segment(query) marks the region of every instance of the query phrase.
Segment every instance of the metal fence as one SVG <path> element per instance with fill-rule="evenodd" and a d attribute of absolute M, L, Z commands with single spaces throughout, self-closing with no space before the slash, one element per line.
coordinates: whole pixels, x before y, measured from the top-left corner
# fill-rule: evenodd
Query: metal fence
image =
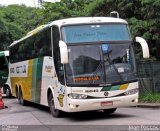
<path fill-rule="evenodd" d="M 137 64 L 137 70 L 139 81 L 139 85 L 140 93 L 160 93 L 160 61 L 138 61 Z"/>

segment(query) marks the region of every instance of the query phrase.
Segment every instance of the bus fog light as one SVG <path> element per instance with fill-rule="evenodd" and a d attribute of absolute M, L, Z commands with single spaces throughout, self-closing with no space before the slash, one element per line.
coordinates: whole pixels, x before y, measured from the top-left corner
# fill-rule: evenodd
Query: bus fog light
<path fill-rule="evenodd" d="M 125 92 L 125 95 L 130 95 L 138 93 L 138 88 L 134 89 L 132 89 Z"/>
<path fill-rule="evenodd" d="M 78 108 L 79 106 L 80 105 L 70 104 L 69 103 L 70 108 Z"/>
<path fill-rule="evenodd" d="M 138 99 L 134 99 L 134 100 L 131 101 L 137 103 L 138 103 Z"/>

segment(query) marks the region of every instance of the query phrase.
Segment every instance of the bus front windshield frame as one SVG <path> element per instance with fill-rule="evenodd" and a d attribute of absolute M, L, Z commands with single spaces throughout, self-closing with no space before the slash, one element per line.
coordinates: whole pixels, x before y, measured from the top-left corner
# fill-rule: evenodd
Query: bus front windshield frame
<path fill-rule="evenodd" d="M 123 24 L 116 24 L 117 30 L 112 23 L 108 31 L 104 24 L 102 25 L 104 28 L 101 28 L 101 25 L 89 25 L 79 26 L 82 28 L 78 30 L 74 29 L 80 27 L 73 26 L 67 26 L 62 28 L 63 40 L 67 43 L 68 49 L 69 59 L 69 63 L 65 64 L 66 84 L 72 86 L 95 86 L 103 84 L 109 85 L 125 83 L 132 81 L 136 81 L 136 71 L 134 54 L 129 31 L 127 25 Z M 88 31 L 84 28 L 86 27 L 90 27 L 92 31 L 94 27 L 94 32 Z M 112 34 L 105 36 L 106 32 L 110 32 Z M 118 35 L 118 33 L 122 33 L 125 35 Z M 87 34 L 89 35 L 85 36 L 84 37 L 84 33 Z M 113 31 L 110 30 L 114 27 Z"/>

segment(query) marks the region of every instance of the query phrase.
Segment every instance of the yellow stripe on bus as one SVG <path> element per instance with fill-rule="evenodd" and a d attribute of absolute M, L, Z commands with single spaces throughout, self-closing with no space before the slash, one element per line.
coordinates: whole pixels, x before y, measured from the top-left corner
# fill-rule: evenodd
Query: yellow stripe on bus
<path fill-rule="evenodd" d="M 27 83 L 26 82 L 27 86 L 26 88 L 29 88 L 27 90 L 30 92 L 27 92 L 26 99 L 27 100 L 31 101 L 32 99 L 32 93 L 31 95 L 32 87 L 32 70 L 33 60 L 29 60 L 28 66 L 28 70 Z"/>
<path fill-rule="evenodd" d="M 127 89 L 129 84 L 124 84 L 120 86 L 119 90 L 123 90 Z"/>

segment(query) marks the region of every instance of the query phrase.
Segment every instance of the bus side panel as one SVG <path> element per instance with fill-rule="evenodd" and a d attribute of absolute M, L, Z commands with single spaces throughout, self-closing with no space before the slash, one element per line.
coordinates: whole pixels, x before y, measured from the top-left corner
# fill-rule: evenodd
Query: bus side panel
<path fill-rule="evenodd" d="M 31 93 L 32 87 L 32 76 L 33 68 L 32 70 L 33 60 L 29 60 L 28 69 L 28 75 L 26 81 L 27 79 L 27 84 L 26 82 L 27 85 L 26 90 L 28 90 L 26 94 L 25 98 L 27 101 L 31 101 L 32 99 Z"/>
<path fill-rule="evenodd" d="M 41 91 L 42 72 L 43 58 L 43 57 L 39 58 L 38 58 L 27 61 L 17 63 L 13 64 L 10 65 L 10 69 L 11 81 L 13 95 L 16 96 L 16 85 L 18 89 L 21 88 L 23 96 L 23 97 L 25 100 L 37 103 L 40 103 Z"/>
<path fill-rule="evenodd" d="M 58 79 L 54 76 L 56 76 L 55 68 L 54 67 L 53 58 L 48 56 L 46 57 L 44 57 L 43 65 L 42 74 L 42 82 L 41 93 L 40 104 L 47 106 L 48 106 L 48 102 L 47 95 L 48 88 L 52 88 L 52 92 L 55 86 L 56 88 L 56 84 L 55 79 Z"/>
<path fill-rule="evenodd" d="M 16 96 L 16 86 L 18 90 L 20 88 L 21 88 L 23 95 L 23 96 L 25 100 L 27 95 L 28 97 L 29 91 L 28 89 L 30 82 L 28 79 L 28 61 L 23 61 L 25 62 L 14 63 L 16 64 L 10 64 L 10 77 L 12 90 L 13 96 Z"/>
<path fill-rule="evenodd" d="M 40 104 L 47 106 L 48 106 L 47 94 L 48 88 L 51 88 L 52 92 L 52 93 L 54 97 L 56 108 L 60 110 L 64 110 L 65 111 L 67 107 L 66 91 L 67 91 L 66 87 L 59 82 L 56 74 L 53 58 L 51 57 L 44 57 L 43 65 L 42 78 L 41 96 Z"/>
<path fill-rule="evenodd" d="M 37 58 L 33 60 L 32 71 L 32 88 L 31 92 L 32 96 L 32 102 L 39 103 L 40 103 L 41 91 L 42 74 L 43 59 L 43 57 L 39 57 L 41 58 Z"/>

